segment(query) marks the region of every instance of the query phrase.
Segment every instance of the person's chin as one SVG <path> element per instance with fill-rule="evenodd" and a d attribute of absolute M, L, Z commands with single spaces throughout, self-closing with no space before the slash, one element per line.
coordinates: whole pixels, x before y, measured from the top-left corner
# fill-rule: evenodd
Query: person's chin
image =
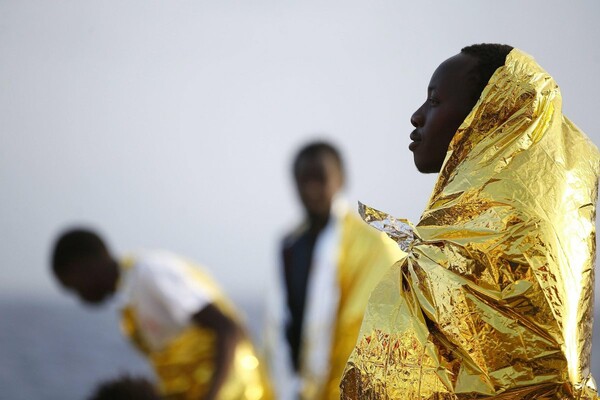
<path fill-rule="evenodd" d="M 103 296 L 98 295 L 98 296 L 83 298 L 83 297 L 80 299 L 84 302 L 86 306 L 93 307 L 98 307 L 102 305 L 106 302 L 108 296 L 107 295 L 103 295 Z"/>
<path fill-rule="evenodd" d="M 418 171 L 423 174 L 427 174 L 438 173 L 440 168 L 436 168 L 426 163 L 420 162 L 416 156 L 414 162 Z"/>
<path fill-rule="evenodd" d="M 416 169 L 421 173 L 428 173 L 427 170 L 427 166 L 419 156 L 418 153 L 414 153 L 414 161 L 413 159 Z"/>

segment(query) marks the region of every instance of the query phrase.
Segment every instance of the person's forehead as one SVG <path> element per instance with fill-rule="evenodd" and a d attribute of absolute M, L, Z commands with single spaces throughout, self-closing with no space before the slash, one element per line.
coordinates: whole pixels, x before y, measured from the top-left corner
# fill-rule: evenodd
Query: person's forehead
<path fill-rule="evenodd" d="M 470 71 L 476 67 L 477 60 L 471 56 L 460 53 L 441 63 L 433 74 L 428 87 L 429 90 L 437 90 L 461 88 L 464 86 L 467 81 Z"/>
<path fill-rule="evenodd" d="M 339 168 L 335 159 L 333 155 L 325 152 L 321 152 L 310 156 L 306 156 L 299 160 L 297 174 L 302 175 L 307 173 L 320 172 L 325 172 L 329 173 L 334 172 L 338 172 Z"/>

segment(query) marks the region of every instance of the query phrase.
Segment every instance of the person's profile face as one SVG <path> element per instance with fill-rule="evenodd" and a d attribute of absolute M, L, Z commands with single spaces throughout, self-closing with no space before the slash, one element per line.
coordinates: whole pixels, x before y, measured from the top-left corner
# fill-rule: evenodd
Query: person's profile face
<path fill-rule="evenodd" d="M 81 301 L 87 304 L 94 305 L 100 304 L 109 296 L 110 292 L 109 271 L 108 267 L 109 260 L 95 259 L 88 259 L 74 262 L 61 275 L 57 277 L 63 287 L 77 295 Z"/>
<path fill-rule="evenodd" d="M 474 57 L 463 54 L 458 54 L 443 62 L 435 71 L 431 78 L 427 91 L 427 99 L 414 113 L 411 118 L 411 124 L 416 128 L 410 135 L 411 143 L 408 148 L 413 152 L 415 165 L 421 173 L 435 173 L 440 171 L 450 143 L 456 131 L 476 103 L 476 99 L 469 84 L 469 71 L 476 67 L 477 61 Z"/>
<path fill-rule="evenodd" d="M 341 189 L 343 182 L 342 174 L 339 167 L 333 157 L 327 154 L 320 154 L 310 157 L 304 157 L 298 164 L 295 176 L 298 193 L 305 210 L 309 216 L 324 218 L 328 216 L 330 211 L 334 196 Z"/>

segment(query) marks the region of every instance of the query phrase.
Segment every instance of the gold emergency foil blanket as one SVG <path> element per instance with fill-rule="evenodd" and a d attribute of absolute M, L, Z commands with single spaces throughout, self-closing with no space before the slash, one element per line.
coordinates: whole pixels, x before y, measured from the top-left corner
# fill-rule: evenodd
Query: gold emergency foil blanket
<path fill-rule="evenodd" d="M 323 381 L 318 377 L 303 374 L 304 386 L 300 396 L 300 400 L 336 399 L 340 397 L 339 383 L 349 356 L 356 342 L 367 303 L 372 290 L 393 264 L 397 260 L 405 255 L 395 244 L 384 235 L 368 227 L 361 219 L 354 215 L 349 214 L 344 217 L 338 256 L 338 278 L 340 293 L 336 320 L 332 334 L 333 338 L 332 345 L 329 356 L 329 372 Z M 302 346 L 311 347 L 313 343 L 305 341 Z"/>
<path fill-rule="evenodd" d="M 182 400 L 194 400 L 204 398 L 209 388 L 214 371 L 216 338 L 213 331 L 192 324 L 164 348 L 154 352 L 146 344 L 139 328 L 134 310 L 130 307 L 125 307 L 122 312 L 121 326 L 124 333 L 142 353 L 148 357 L 158 378 L 161 394 L 165 399 Z M 257 357 L 255 350 L 248 338 L 243 338 L 238 342 L 235 352 L 233 364 L 218 395 L 219 400 L 273 400 L 273 395 L 262 364 Z M 214 304 L 225 314 L 234 320 L 239 321 L 233 306 L 222 296 L 220 290 L 212 280 L 195 268 L 194 274 L 214 300 Z"/>
<path fill-rule="evenodd" d="M 474 108 L 455 134 L 428 206 L 410 237 L 408 223 L 367 207 L 361 211 L 373 225 L 401 228 L 390 235 L 408 249 L 408 255 L 391 269 L 371 295 L 357 344 L 347 364 L 341 386 L 343 399 L 597 399 L 597 392 L 590 371 L 595 243 L 595 210 L 600 159 L 597 148 L 561 112 L 561 95 L 555 82 L 531 57 L 516 49 L 508 55 L 505 65 L 494 74 Z"/>

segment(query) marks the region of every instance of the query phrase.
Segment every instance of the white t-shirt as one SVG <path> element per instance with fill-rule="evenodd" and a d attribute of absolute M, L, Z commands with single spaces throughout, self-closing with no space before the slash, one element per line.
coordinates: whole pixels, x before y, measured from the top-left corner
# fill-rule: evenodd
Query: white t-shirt
<path fill-rule="evenodd" d="M 193 267 L 185 260 L 171 253 L 163 251 L 146 251 L 133 256 L 133 264 L 130 268 L 122 269 L 122 283 L 119 290 L 121 298 L 120 302 L 123 307 L 131 307 L 135 313 L 141 334 L 152 350 L 160 350 L 192 323 L 190 318 L 211 303 L 212 299 L 210 292 L 194 274 Z"/>

